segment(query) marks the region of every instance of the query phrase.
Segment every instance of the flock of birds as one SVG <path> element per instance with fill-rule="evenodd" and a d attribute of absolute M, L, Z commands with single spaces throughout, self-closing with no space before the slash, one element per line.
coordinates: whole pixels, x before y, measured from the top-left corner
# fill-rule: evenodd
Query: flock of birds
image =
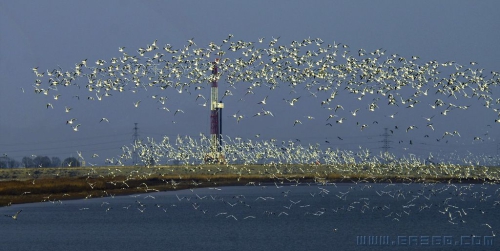
<path fill-rule="evenodd" d="M 184 46 L 177 48 L 169 44 L 161 46 L 156 40 L 132 54 L 123 47 L 118 47 L 121 55 L 108 60 L 99 59 L 92 63 L 84 59 L 69 70 L 57 69 L 43 71 L 33 68 L 36 78 L 34 88 L 35 92 L 47 96 L 51 101 L 46 104 L 46 109 L 57 109 L 56 101 L 66 102 L 63 110 L 65 114 L 72 114 L 71 101 L 84 100 L 97 102 L 120 93 L 152 92 L 151 98 L 159 104 L 159 108 L 176 116 L 185 112 L 179 107 L 172 107 L 179 104 L 168 104 L 172 95 L 187 95 L 205 107 L 209 101 L 205 96 L 212 81 L 222 82 L 228 87 L 221 96 L 221 101 L 235 97 L 242 101 L 249 96 L 264 94 L 255 104 L 249 106 L 255 113 L 237 112 L 231 116 L 239 123 L 259 117 L 277 117 L 270 104 L 278 102 L 289 107 L 296 107 L 307 102 L 307 111 L 315 110 L 310 103 L 316 104 L 320 112 L 315 114 L 305 114 L 290 121 L 290 126 L 299 127 L 309 121 L 319 121 L 327 128 L 337 126 L 357 127 L 361 131 L 376 125 L 378 121 L 368 122 L 362 119 L 385 109 L 390 112 L 381 116 L 390 121 L 397 117 L 418 110 L 412 121 L 406 118 L 398 122 L 407 124 L 391 127 L 390 133 L 397 131 L 408 133 L 419 130 L 426 130 L 424 137 L 434 135 L 437 141 L 463 136 L 449 124 L 442 128 L 433 122 L 439 120 L 444 121 L 453 113 L 481 107 L 494 112 L 489 125 L 500 122 L 500 99 L 493 94 L 500 82 L 500 73 L 493 71 L 487 72 L 474 61 L 465 66 L 456 61 L 438 62 L 434 60 L 423 62 L 417 55 L 406 58 L 398 54 L 389 54 L 383 49 L 368 51 L 363 49 L 353 50 L 346 44 L 325 42 L 319 38 L 307 38 L 286 44 L 282 43 L 279 37 L 260 38 L 253 42 L 234 39 L 232 34 L 219 43 L 211 42 L 204 48 L 197 45 L 192 38 Z M 289 135 L 296 140 L 261 139 L 257 133 L 256 139 L 223 136 L 221 147 L 227 162 L 246 165 L 258 163 L 275 165 L 320 163 L 330 166 L 329 172 L 369 172 L 375 175 L 387 173 L 405 174 L 411 172 L 429 176 L 452 175 L 468 178 L 471 172 L 460 168 L 457 163 L 469 167 L 495 165 L 496 159 L 481 155 L 453 156 L 442 157 L 435 153 L 423 158 L 411 155 L 399 157 L 386 153 L 374 154 L 360 147 L 358 152 L 335 149 L 319 144 L 302 145 L 298 135 Z M 166 136 L 158 141 L 152 138 L 122 147 L 123 155 L 106 159 L 106 164 L 123 165 L 138 155 L 145 166 L 175 161 L 187 165 L 198 165 L 210 148 L 210 141 L 201 133 L 199 139 L 181 135 L 172 141 Z M 78 118 L 68 117 L 65 122 L 76 132 L 82 128 Z M 472 141 L 483 141 L 489 137 L 487 133 L 474 136 Z M 130 104 L 131 109 L 139 107 L 143 101 L 135 100 Z M 276 93 L 286 93 L 282 101 L 276 100 Z M 245 93 L 242 98 L 234 94 L 243 88 Z M 109 119 L 103 116 L 98 123 L 109 123 Z M 422 165 L 431 165 L 429 169 L 418 169 Z M 77 96 L 65 97 L 72 90 Z M 85 90 L 85 96 L 80 96 L 79 89 Z M 211 71 L 216 64 L 217 75 Z M 378 168 L 384 163 L 388 170 Z M 346 101 L 348 97 L 354 98 L 353 102 Z M 300 114 L 295 110 L 290 110 L 295 114 Z M 80 160 L 85 158 L 79 153 Z"/>
<path fill-rule="evenodd" d="M 471 236 L 480 234 L 495 237 L 498 230 L 497 221 L 500 191 L 496 182 L 487 181 L 474 183 L 432 182 L 415 182 L 411 179 L 405 179 L 399 183 L 393 183 L 389 180 L 372 177 L 362 178 L 344 178 L 335 182 L 323 180 L 310 181 L 295 177 L 274 177 L 271 182 L 248 182 L 244 188 L 217 187 L 199 188 L 205 182 L 192 180 L 193 189 L 162 193 L 143 184 L 136 188 L 141 193 L 118 198 L 104 191 L 100 199 L 79 204 L 80 208 L 70 207 L 69 209 L 82 211 L 82 215 L 91 212 L 96 213 L 124 215 L 135 214 L 151 214 L 156 215 L 166 213 L 166 217 L 189 217 L 200 221 L 204 217 L 209 217 L 205 220 L 248 221 L 262 221 L 262 219 L 291 217 L 295 220 L 307 219 L 308 222 L 318 217 L 334 217 L 335 221 L 328 218 L 333 232 L 346 230 L 345 225 L 339 225 L 339 217 L 358 219 L 367 219 L 394 224 L 406 224 L 416 219 L 439 224 L 462 227 L 470 232 Z M 45 200 L 58 206 L 65 205 L 62 200 Z M 21 210 L 14 215 L 5 215 L 16 220 Z M 167 183 L 176 184 L 175 180 L 168 180 Z"/>
<path fill-rule="evenodd" d="M 206 48 L 198 47 L 192 38 L 183 47 L 177 48 L 169 44 L 161 46 L 156 40 L 151 44 L 139 49 L 132 55 L 122 47 L 118 48 L 121 55 L 108 60 L 100 59 L 90 63 L 86 59 L 76 63 L 74 68 L 69 70 L 57 69 L 43 71 L 33 68 L 36 78 L 34 85 L 35 92 L 46 96 L 52 100 L 46 103 L 46 109 L 58 109 L 54 102 L 65 99 L 64 112 L 70 114 L 72 109 L 69 104 L 78 100 L 100 101 L 122 92 L 135 93 L 142 91 L 153 91 L 151 98 L 160 104 L 159 109 L 178 115 L 185 112 L 175 104 L 167 104 L 172 95 L 187 94 L 203 106 L 207 106 L 208 87 L 212 81 L 219 80 L 227 87 L 220 100 L 236 96 L 241 102 L 249 95 L 260 95 L 259 89 L 266 91 L 261 101 L 250 105 L 256 112 L 243 114 L 238 111 L 231 116 L 238 122 L 257 117 L 274 117 L 272 107 L 268 108 L 268 97 L 274 92 L 288 93 L 282 100 L 291 107 L 295 107 L 308 100 L 325 112 L 321 115 L 305 114 L 290 121 L 290 125 L 297 126 L 316 119 L 327 126 L 340 125 L 350 122 L 362 131 L 379 121 L 364 121 L 362 115 L 383 110 L 398 110 L 380 117 L 394 118 L 404 113 L 410 113 L 418 108 L 417 116 L 423 119 L 400 126 L 406 133 L 416 129 L 428 130 L 427 135 L 439 130 L 438 140 L 451 137 L 459 137 L 460 133 L 451 126 L 440 128 L 433 123 L 440 115 L 444 121 L 449 114 L 471 109 L 472 101 L 494 112 L 494 117 L 488 125 L 500 122 L 500 100 L 493 93 L 500 81 L 498 72 L 477 68 L 477 61 L 465 66 L 455 61 L 441 62 L 434 61 L 422 62 L 418 56 L 404 57 L 398 54 L 387 55 L 384 49 L 369 51 L 361 49 L 351 52 L 349 45 L 338 43 L 326 43 L 320 38 L 308 38 L 285 45 L 277 38 L 261 38 L 254 42 L 235 40 L 231 34 L 220 43 L 210 42 Z M 77 132 L 81 125 L 78 118 L 68 117 L 65 122 Z M 63 89 L 72 88 L 75 94 L 79 89 L 88 90 L 83 98 L 79 93 L 68 98 Z M 246 88 L 243 97 L 233 95 L 234 90 Z M 140 106 L 142 100 L 131 101 L 131 108 Z M 470 140 L 484 140 L 484 135 L 478 134 Z M 346 105 L 343 97 L 355 98 Z M 218 68 L 217 75 L 211 73 L 215 64 Z M 108 118 L 104 117 L 99 122 L 109 122 Z M 315 110 L 308 102 L 308 111 Z M 360 104 L 354 104 L 357 100 L 365 102 Z"/>
<path fill-rule="evenodd" d="M 327 182 L 319 183 L 306 183 L 297 178 L 276 178 L 273 184 L 267 184 L 250 182 L 246 185 L 256 187 L 252 192 L 222 191 L 226 188 L 191 189 L 180 196 L 174 192 L 165 195 L 155 197 L 150 194 L 132 195 L 134 202 L 120 208 L 114 208 L 109 200 L 102 202 L 101 209 L 106 202 L 104 209 L 107 213 L 110 209 L 127 210 L 137 208 L 138 212 L 143 213 L 147 210 L 160 210 L 166 213 L 177 209 L 186 212 L 190 209 L 195 213 L 209 217 L 217 217 L 232 220 L 251 220 L 264 217 L 286 217 L 290 215 L 295 216 L 317 217 L 333 214 L 373 214 L 375 219 L 386 219 L 393 222 L 407 221 L 409 217 L 422 217 L 422 214 L 431 215 L 431 219 L 440 220 L 452 225 L 467 224 L 486 229 L 491 236 L 496 235 L 492 226 L 486 221 L 497 212 L 500 201 L 497 201 L 499 188 L 488 183 L 478 184 L 428 183 L 415 184 L 410 179 L 402 183 L 377 183 L 376 179 L 367 178 L 361 179 L 347 179 L 342 183 Z M 341 226 L 332 230 L 337 231 Z"/>
<path fill-rule="evenodd" d="M 326 128 L 351 122 L 361 131 L 375 124 L 356 121 L 364 113 L 376 112 L 387 106 L 397 111 L 383 116 L 390 119 L 419 108 L 419 112 L 430 111 L 423 119 L 424 126 L 412 123 L 402 126 L 405 133 L 424 129 L 443 132 L 436 138 L 461 137 L 460 132 L 451 128 L 437 128 L 433 121 L 453 113 L 470 109 L 472 100 L 494 113 L 491 123 L 500 123 L 500 99 L 492 93 L 500 82 L 499 73 L 478 68 L 475 61 L 466 66 L 453 61 L 443 62 L 422 62 L 417 55 L 407 58 L 397 54 L 386 55 L 384 48 L 368 52 L 360 48 L 355 54 L 348 45 L 334 42 L 329 44 L 318 38 L 308 38 L 282 46 L 278 38 L 261 38 L 254 42 L 235 40 L 231 34 L 220 43 L 211 43 L 205 48 L 198 47 L 192 38 L 184 47 L 176 48 L 168 44 L 161 46 L 155 41 L 131 55 L 120 46 L 121 55 L 107 60 L 100 59 L 93 63 L 83 60 L 70 70 L 57 69 L 44 71 L 33 68 L 36 77 L 34 91 L 51 99 L 46 105 L 46 109 L 60 109 L 56 101 L 84 100 L 97 102 L 122 92 L 155 91 L 151 98 L 160 104 L 160 108 L 177 116 L 185 111 L 168 105 L 169 95 L 188 95 L 205 107 L 208 101 L 203 94 L 212 81 L 221 81 L 229 86 L 220 99 L 230 99 L 237 88 L 245 88 L 245 95 L 240 100 L 261 90 L 288 93 L 281 104 L 297 108 L 306 98 L 327 114 L 323 119 L 309 113 L 291 121 L 290 125 L 296 127 L 315 119 L 325 124 Z M 210 217 L 236 221 L 252 220 L 265 217 L 323 217 L 327 215 L 359 213 L 373 215 L 391 222 L 409 222 L 411 217 L 419 218 L 430 215 L 451 225 L 478 227 L 495 237 L 498 226 L 489 215 L 496 215 L 500 205 L 498 184 L 500 174 L 494 167 L 496 160 L 481 155 L 455 156 L 430 155 L 423 158 L 411 155 L 400 157 L 387 153 L 373 154 L 370 150 L 361 148 L 357 152 L 323 147 L 319 143 L 304 145 L 299 140 L 253 139 L 223 136 L 221 147 L 227 162 L 226 168 L 240 178 L 246 175 L 265 175 L 273 179 L 272 183 L 249 182 L 247 186 L 256 186 L 266 192 L 250 194 L 226 193 L 214 183 L 208 190 L 194 189 L 183 191 L 180 197 L 176 191 L 158 196 L 144 183 L 136 188 L 132 188 L 123 180 L 110 183 L 123 189 L 136 189 L 146 194 L 132 195 L 134 201 L 126 204 L 114 204 L 112 195 L 103 190 L 102 203 L 94 208 L 84 207 L 79 211 L 102 209 L 107 215 L 119 210 L 138 213 L 182 211 Z M 120 166 L 137 156 L 153 173 L 156 164 L 178 161 L 182 167 L 160 170 L 166 175 L 178 175 L 179 179 L 162 180 L 175 188 L 176 184 L 191 173 L 213 175 L 223 173 L 219 164 L 208 168 L 199 167 L 207 152 L 211 151 L 210 138 L 201 133 L 198 139 L 188 136 L 179 136 L 173 140 L 166 136 L 158 141 L 152 138 L 122 147 L 123 153 L 119 156 L 106 159 L 106 163 L 117 166 L 107 177 L 123 175 Z M 257 117 L 273 117 L 277 115 L 270 105 L 273 94 L 269 92 L 254 104 L 255 113 L 247 114 L 238 112 L 231 116 L 239 123 Z M 482 181 L 474 184 L 425 182 L 434 178 L 473 179 Z M 339 102 L 340 96 L 353 97 L 359 101 L 366 101 L 365 107 L 353 107 Z M 65 98 L 64 88 L 86 89 L 87 96 L 76 96 Z M 68 117 L 65 122 L 75 131 L 79 131 L 82 125 L 78 118 Z M 379 177 L 420 177 L 419 181 L 409 179 L 397 184 Z M 323 178 L 332 174 L 341 175 L 342 182 L 335 183 Z M 313 174 L 316 182 L 309 183 L 300 177 Z M 137 100 L 130 103 L 131 109 L 139 107 L 143 101 Z M 62 105 L 64 113 L 71 114 L 73 109 L 68 105 Z M 140 174 L 136 171 L 127 175 L 127 179 L 135 179 Z M 16 220 L 22 210 L 12 215 L 4 215 Z M 218 68 L 217 76 L 211 73 L 215 63 Z M 193 187 L 198 187 L 202 182 L 192 180 Z M 98 122 L 109 123 L 108 118 L 104 117 Z M 483 140 L 483 135 L 477 135 L 473 140 Z M 350 178 L 357 174 L 363 174 L 362 178 Z M 342 226 L 335 226 L 333 232 L 341 230 Z"/>
<path fill-rule="evenodd" d="M 226 137 L 222 138 L 221 151 L 224 155 L 227 167 L 234 169 L 234 173 L 245 174 L 262 174 L 266 172 L 282 175 L 284 170 L 274 167 L 287 166 L 293 167 L 301 164 L 312 165 L 320 165 L 326 169 L 315 175 L 326 176 L 330 174 L 343 174 L 362 173 L 367 175 L 388 176 L 398 175 L 421 176 L 438 178 L 445 177 L 453 177 L 466 179 L 479 178 L 494 180 L 500 180 L 495 168 L 497 159 L 484 155 L 470 154 L 464 156 L 460 155 L 446 155 L 430 154 L 424 157 L 413 155 L 404 156 L 400 157 L 388 152 L 375 153 L 365 148 L 360 148 L 356 151 L 327 148 L 323 148 L 319 143 L 305 146 L 296 140 L 282 141 L 280 142 L 274 139 L 266 140 L 256 140 Z M 123 153 L 118 156 L 105 159 L 108 165 L 123 166 L 137 156 L 142 164 L 149 167 L 173 162 L 184 166 L 187 173 L 198 173 L 197 166 L 202 164 L 207 153 L 211 152 L 211 146 L 210 138 L 200 133 L 200 138 L 196 139 L 189 136 L 178 136 L 173 141 L 166 136 L 158 142 L 153 138 L 149 138 L 145 141 L 138 141 L 131 146 L 122 146 Z M 289 170 L 290 173 L 305 174 L 315 172 L 309 169 L 303 169 Z M 254 164 L 261 164 L 265 167 L 256 171 L 247 169 Z M 214 170 L 210 175 L 216 175 L 218 171 Z M 78 155 L 83 161 L 84 156 Z"/>

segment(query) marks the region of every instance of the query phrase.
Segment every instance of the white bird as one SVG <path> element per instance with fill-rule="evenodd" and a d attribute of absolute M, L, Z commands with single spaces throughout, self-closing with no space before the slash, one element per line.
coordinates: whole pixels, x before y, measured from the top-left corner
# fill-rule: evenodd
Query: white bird
<path fill-rule="evenodd" d="M 296 98 L 291 99 L 293 100 L 287 101 L 291 106 L 295 105 L 293 104 L 298 101 L 300 97 Z"/>
<path fill-rule="evenodd" d="M 287 215 L 289 214 L 283 211 L 279 213 L 278 216 L 278 217 L 282 215 L 282 214 Z"/>
<path fill-rule="evenodd" d="M 204 96 L 202 94 L 198 94 L 197 98 L 195 99 L 198 100 L 200 98 L 204 98 L 202 99 L 206 100 Z"/>
<path fill-rule="evenodd" d="M 337 117 L 337 115 L 329 115 L 329 118 L 328 116 L 327 121 L 331 118 Z"/>
<path fill-rule="evenodd" d="M 267 95 L 262 101 L 258 102 L 258 104 L 262 104 L 265 105 L 266 103 L 266 101 L 268 97 Z"/>
<path fill-rule="evenodd" d="M 336 112 L 339 108 L 340 109 L 344 110 L 344 109 L 342 105 L 337 105 L 334 111 Z"/>
<path fill-rule="evenodd" d="M 434 115 L 430 117 L 424 117 L 424 119 L 430 122 L 435 115 Z"/>
<path fill-rule="evenodd" d="M 232 96 L 233 95 L 231 91 L 230 90 L 226 90 L 222 98 L 222 99 L 226 96 Z"/>
<path fill-rule="evenodd" d="M 73 126 L 73 130 L 76 131 L 78 131 L 78 129 L 81 124 L 77 124 L 76 126 Z"/>
<path fill-rule="evenodd" d="M 274 117 L 274 116 L 271 111 L 269 111 L 263 110 L 263 115 L 270 115 Z"/>
<path fill-rule="evenodd" d="M 237 122 L 238 124 L 240 120 L 244 118 L 244 116 L 243 115 L 239 115 L 237 118 Z"/>
<path fill-rule="evenodd" d="M 181 109 L 177 109 L 175 113 L 174 112 L 174 116 L 178 113 L 180 113 L 178 112 L 184 113 Z"/>
<path fill-rule="evenodd" d="M 238 220 L 237 219 L 234 215 L 230 214 L 232 215 L 228 215 L 226 218 L 232 217 L 234 220 Z"/>
<path fill-rule="evenodd" d="M 189 46 L 195 45 L 196 47 L 195 41 L 194 43 L 194 38 L 192 38 L 186 41 L 189 43 Z"/>
<path fill-rule="evenodd" d="M 10 217 L 15 220 L 17 220 L 17 218 L 19 214 L 22 210 L 19 210 L 16 214 L 12 215 L 5 215 L 6 217 Z"/>
<path fill-rule="evenodd" d="M 410 129 L 411 130 L 417 128 L 416 126 L 412 125 L 413 126 L 409 126 L 406 130 L 407 133 Z"/>

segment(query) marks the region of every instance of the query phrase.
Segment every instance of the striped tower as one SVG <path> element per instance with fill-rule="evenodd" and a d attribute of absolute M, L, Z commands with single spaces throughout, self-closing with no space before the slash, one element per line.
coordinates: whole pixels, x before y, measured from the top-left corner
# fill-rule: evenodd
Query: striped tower
<path fill-rule="evenodd" d="M 221 137 L 222 115 L 222 108 L 224 108 L 224 104 L 218 101 L 218 68 L 217 64 L 218 62 L 218 58 L 213 62 L 212 73 L 211 93 L 210 104 L 210 125 L 211 143 L 210 152 L 207 156 L 205 160 L 206 162 L 215 163 L 224 163 L 224 157 L 221 152 Z"/>

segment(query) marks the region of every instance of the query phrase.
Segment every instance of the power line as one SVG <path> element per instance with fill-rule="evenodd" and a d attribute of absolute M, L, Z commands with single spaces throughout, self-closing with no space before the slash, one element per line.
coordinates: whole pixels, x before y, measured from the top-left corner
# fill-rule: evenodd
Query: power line
<path fill-rule="evenodd" d="M 70 142 L 79 142 L 87 140 L 100 139 L 111 137 L 115 138 L 119 136 L 127 135 L 129 133 L 119 133 L 121 134 L 104 135 L 92 137 L 76 138 L 68 138 L 56 140 L 44 140 L 43 143 L 44 145 L 49 144 L 58 144 Z M 35 141 L 29 142 L 20 142 L 4 144 L 0 144 L 0 146 L 10 146 L 8 147 L 16 146 L 31 145 L 36 144 L 40 144 L 40 141 Z"/>
<path fill-rule="evenodd" d="M 139 123 L 134 123 L 134 127 L 133 142 L 134 146 L 139 143 L 139 141 L 138 137 L 139 137 L 137 124 Z M 137 149 L 134 147 L 132 159 L 133 163 L 131 164 L 136 165 L 138 162 L 138 155 L 135 149 Z"/>
<path fill-rule="evenodd" d="M 389 149 L 391 148 L 390 145 L 391 141 L 389 139 L 390 134 L 388 133 L 388 129 L 386 126 L 384 129 L 384 134 L 380 135 L 384 137 L 382 141 L 383 145 L 382 147 L 383 151 L 383 155 L 385 156 L 385 160 L 387 163 L 387 158 L 389 155 Z"/>
<path fill-rule="evenodd" d="M 384 128 L 384 134 L 380 135 L 384 137 L 383 141 L 382 139 L 383 144 L 382 148 L 384 151 L 384 153 L 388 153 L 390 148 L 392 147 L 390 147 L 390 143 L 391 141 L 389 139 L 390 134 L 388 134 L 388 128 L 386 128 L 388 127 Z"/>
<path fill-rule="evenodd" d="M 98 143 L 84 144 L 70 145 L 54 147 L 31 148 L 27 149 L 18 149 L 8 150 L 4 152 L 6 153 L 10 153 L 29 152 L 43 151 L 50 150 L 55 150 L 73 148 L 77 147 L 96 146 L 102 145 L 113 144 L 117 143 L 124 142 L 123 140 L 119 140 L 117 141 L 111 141 Z"/>

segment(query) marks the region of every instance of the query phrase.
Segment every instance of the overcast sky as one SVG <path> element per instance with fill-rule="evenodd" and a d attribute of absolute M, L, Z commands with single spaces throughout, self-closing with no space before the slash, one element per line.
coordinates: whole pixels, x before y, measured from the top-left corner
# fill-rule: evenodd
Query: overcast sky
<path fill-rule="evenodd" d="M 369 52 L 381 48 L 389 55 L 396 53 L 404 57 L 419 56 L 420 63 L 435 60 L 439 62 L 454 61 L 468 68 L 473 61 L 489 75 L 491 71 L 499 71 L 500 17 L 500 1 L 120 1 L 12 1 L 0 0 L 0 144 L 0 152 L 18 160 L 32 154 L 65 157 L 76 156 L 76 151 L 81 151 L 88 161 L 102 164 L 104 157 L 118 156 L 121 146 L 132 144 L 134 123 L 138 123 L 140 138 L 153 137 L 160 139 L 165 136 L 209 134 L 209 111 L 194 94 L 161 93 L 157 88 L 133 94 L 117 94 L 103 102 L 86 102 L 85 97 L 94 94 L 84 90 L 61 91 L 61 100 L 54 100 L 51 95 L 34 94 L 35 77 L 32 68 L 37 67 L 40 72 L 54 69 L 71 70 L 85 58 L 92 64 L 99 59 L 107 60 L 123 55 L 117 49 L 122 46 L 130 55 L 156 40 L 161 48 L 165 43 L 181 49 L 193 37 L 198 47 L 207 47 L 210 42 L 220 43 L 232 33 L 235 40 L 256 41 L 260 38 L 280 37 L 279 43 L 288 45 L 294 40 L 300 41 L 306 38 L 320 38 L 327 44 L 338 43 L 347 44 L 354 55 L 361 48 Z M 443 153 L 464 152 L 484 153 L 489 156 L 497 154 L 500 123 L 495 123 L 496 114 L 474 99 L 455 101 L 473 108 L 435 121 L 441 131 L 435 133 L 427 129 L 422 117 L 434 115 L 428 112 L 389 108 L 384 104 L 380 112 L 373 114 L 363 112 L 356 118 L 348 117 L 350 111 L 360 107 L 366 109 L 354 96 L 339 97 L 338 102 L 345 108 L 346 125 L 331 127 L 325 125 L 327 115 L 312 97 L 294 107 L 287 106 L 283 99 L 308 96 L 309 92 L 289 94 L 290 89 L 284 88 L 270 92 L 264 88 L 257 90 L 255 95 L 245 96 L 246 87 L 230 89 L 234 95 L 224 98 L 224 133 L 230 136 L 254 139 L 258 133 L 262 139 L 276 138 L 280 140 L 300 139 L 303 144 L 318 143 L 334 148 L 354 150 L 361 146 L 381 151 L 384 128 L 402 127 L 402 132 L 389 136 L 391 150 L 399 154 L 410 153 L 425 155 L 429 152 Z M 273 110 L 275 117 L 264 120 L 251 117 L 262 109 L 257 103 L 269 94 L 267 110 Z M 461 137 L 452 137 L 447 144 L 436 141 L 448 130 L 459 130 Z M 168 96 L 169 113 L 161 110 L 162 105 L 151 99 L 152 95 Z M 77 133 L 65 122 L 74 116 L 81 125 Z M 410 125 L 417 125 L 418 129 L 414 134 L 403 132 Z M 238 112 L 246 117 L 239 123 L 231 116 Z M 356 122 L 370 124 L 369 130 L 360 130 Z M 228 87 L 220 82 L 220 97 Z M 386 118 L 395 112 L 403 116 L 392 119 Z M 209 87 L 199 92 L 209 98 Z M 89 156 L 98 153 L 103 158 L 92 160 Z M 316 116 L 314 122 L 308 122 L 308 114 Z M 300 119 L 304 124 L 293 126 L 295 119 Z M 54 109 L 46 109 L 47 102 L 54 104 Z M 69 114 L 64 111 L 65 106 L 73 108 Z M 109 118 L 109 123 L 100 122 L 102 117 Z M 173 114 L 176 109 L 183 109 L 184 113 Z M 498 92 L 491 94 L 495 99 L 500 97 Z M 136 109 L 133 104 L 139 100 L 141 104 Z M 482 141 L 472 139 L 481 135 Z"/>

